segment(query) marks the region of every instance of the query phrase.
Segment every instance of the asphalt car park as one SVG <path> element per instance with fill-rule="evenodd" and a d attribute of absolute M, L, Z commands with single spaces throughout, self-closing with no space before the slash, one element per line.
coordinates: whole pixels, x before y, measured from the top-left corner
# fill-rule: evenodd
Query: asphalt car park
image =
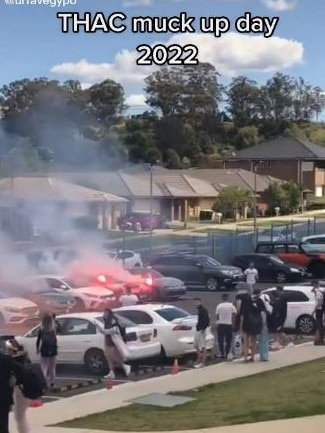
<path fill-rule="evenodd" d="M 67 398 L 76 395 L 96 390 L 107 388 L 107 381 L 100 376 L 90 375 L 83 366 L 59 366 L 57 373 L 57 384 L 55 389 L 46 394 L 43 401 L 47 403 L 63 398 Z M 129 382 L 135 382 L 172 373 L 174 360 L 170 359 L 166 361 L 158 360 L 141 360 L 137 365 L 133 364 L 132 372 L 129 378 L 124 377 L 122 374 L 117 376 L 117 379 L 113 381 L 113 387 Z M 214 323 L 216 306 L 221 300 L 221 296 L 222 292 L 189 291 L 185 297 L 171 303 L 194 314 L 196 311 L 193 300 L 196 296 L 201 298 L 203 303 L 209 311 L 212 324 Z M 195 354 L 179 359 L 179 371 L 185 371 L 192 368 L 195 358 Z M 296 335 L 292 330 L 293 340 L 294 343 L 299 344 L 309 341 L 313 338 L 309 336 L 302 336 Z M 274 286 L 274 284 L 261 283 L 255 286 L 261 290 L 265 290 Z M 220 362 L 217 358 L 211 357 L 206 361 L 211 365 Z M 229 294 L 231 300 L 235 299 L 236 292 L 232 290 Z"/>

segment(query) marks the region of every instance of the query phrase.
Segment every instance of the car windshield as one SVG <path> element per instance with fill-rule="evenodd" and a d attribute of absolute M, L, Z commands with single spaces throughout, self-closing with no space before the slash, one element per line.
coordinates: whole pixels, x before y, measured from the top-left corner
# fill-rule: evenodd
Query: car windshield
<path fill-rule="evenodd" d="M 132 327 L 136 327 L 137 325 L 129 319 L 117 314 L 115 314 L 115 316 L 117 319 L 120 325 L 121 325 L 126 328 Z M 103 316 L 98 316 L 100 317 L 96 317 L 96 320 L 102 324 L 103 325 L 104 323 Z"/>
<path fill-rule="evenodd" d="M 275 263 L 280 264 L 285 264 L 285 262 L 283 260 L 276 256 L 271 256 L 270 259 L 272 261 Z"/>
<path fill-rule="evenodd" d="M 78 282 L 68 279 L 64 278 L 62 281 L 62 285 L 66 285 L 73 289 L 76 289 L 86 287 L 89 285 L 86 281 L 82 281 L 81 277 Z"/>
<path fill-rule="evenodd" d="M 198 262 L 203 265 L 203 266 L 212 268 L 222 266 L 221 263 L 212 258 L 208 256 L 200 256 Z"/>
<path fill-rule="evenodd" d="M 164 308 L 155 310 L 155 312 L 168 322 L 172 322 L 173 320 L 185 318 L 190 316 L 192 315 L 188 312 L 182 309 L 178 308 L 174 308 L 170 307 L 172 308 Z"/>

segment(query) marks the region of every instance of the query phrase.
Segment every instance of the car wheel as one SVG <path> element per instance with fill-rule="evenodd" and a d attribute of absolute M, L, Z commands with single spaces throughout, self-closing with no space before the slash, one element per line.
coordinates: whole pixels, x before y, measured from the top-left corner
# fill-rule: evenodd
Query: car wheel
<path fill-rule="evenodd" d="M 86 308 L 84 301 L 80 298 L 76 298 L 76 307 L 75 307 L 78 312 L 83 312 L 87 309 Z"/>
<path fill-rule="evenodd" d="M 301 334 L 308 335 L 312 334 L 315 330 L 315 321 L 312 316 L 308 315 L 303 315 L 298 318 L 296 322 L 296 327 L 297 331 Z"/>
<path fill-rule="evenodd" d="M 108 371 L 108 365 L 104 354 L 102 350 L 96 349 L 91 349 L 86 352 L 84 359 L 84 363 L 87 370 L 90 374 L 99 375 L 105 375 Z"/>
<path fill-rule="evenodd" d="M 287 279 L 287 278 L 286 274 L 282 271 L 280 271 L 277 273 L 277 277 L 276 279 L 277 283 L 285 283 Z"/>
<path fill-rule="evenodd" d="M 216 291 L 218 288 L 218 282 L 216 278 L 210 277 L 212 278 L 208 278 L 206 282 L 206 289 L 210 291 Z"/>
<path fill-rule="evenodd" d="M 309 270 L 313 277 L 317 278 L 321 278 L 325 277 L 325 263 L 315 263 L 311 265 Z"/>

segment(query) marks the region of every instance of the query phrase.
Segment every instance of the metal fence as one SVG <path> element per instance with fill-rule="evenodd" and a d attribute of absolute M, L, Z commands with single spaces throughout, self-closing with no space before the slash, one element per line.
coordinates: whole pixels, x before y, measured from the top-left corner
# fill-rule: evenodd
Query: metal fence
<path fill-rule="evenodd" d="M 128 249 L 137 251 L 142 254 L 145 261 L 149 259 L 151 255 L 158 254 L 169 250 L 178 251 L 187 251 L 199 254 L 206 254 L 225 264 L 230 264 L 234 256 L 247 253 L 254 252 L 254 233 L 252 228 L 252 231 L 245 231 L 237 230 L 233 232 L 227 232 L 223 233 L 220 231 L 210 232 L 203 236 L 188 236 L 162 235 L 152 236 L 151 241 L 149 235 L 127 236 L 123 240 L 112 241 L 112 248 L 127 250 Z M 325 219 L 318 219 L 314 218 L 304 222 L 291 221 L 280 226 L 278 221 L 277 224 L 263 225 L 261 221 L 257 231 L 257 241 L 299 241 L 300 238 L 316 234 L 325 234 Z"/>

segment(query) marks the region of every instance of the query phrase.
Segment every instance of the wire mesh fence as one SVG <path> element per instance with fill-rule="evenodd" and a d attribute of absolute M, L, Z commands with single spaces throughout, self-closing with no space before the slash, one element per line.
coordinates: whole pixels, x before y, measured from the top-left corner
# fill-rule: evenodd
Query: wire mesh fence
<path fill-rule="evenodd" d="M 254 252 L 254 233 L 253 226 L 251 230 L 238 230 L 231 232 L 224 232 L 220 231 L 206 233 L 205 235 L 195 236 L 187 235 L 183 236 L 177 235 L 155 235 L 151 237 L 148 235 L 128 235 L 114 243 L 114 248 L 126 250 L 132 250 L 141 253 L 145 261 L 149 260 L 152 255 L 158 254 L 169 251 L 180 252 L 186 252 L 198 254 L 206 254 L 225 264 L 230 264 L 234 256 Z M 325 218 L 313 218 L 306 221 L 300 222 L 296 220 L 287 221 L 282 224 L 278 222 L 270 224 L 259 222 L 256 236 L 257 242 L 298 242 L 302 237 L 320 234 L 325 234 Z"/>

